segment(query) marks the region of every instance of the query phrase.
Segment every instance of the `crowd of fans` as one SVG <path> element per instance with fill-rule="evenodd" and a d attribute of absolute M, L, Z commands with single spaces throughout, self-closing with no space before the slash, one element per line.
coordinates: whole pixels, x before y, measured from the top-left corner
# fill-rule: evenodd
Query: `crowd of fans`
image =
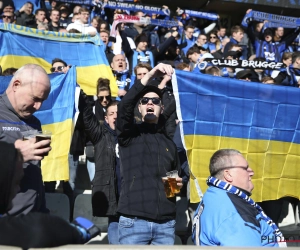
<path fill-rule="evenodd" d="M 79 157 L 86 150 L 88 170 L 93 192 L 93 198 L 92 202 L 95 216 L 109 216 L 109 234 L 110 243 L 118 244 L 118 235 L 115 234 L 119 219 L 117 211 L 118 202 L 121 191 L 121 172 L 118 151 L 114 149 L 118 140 L 116 131 L 117 109 L 118 102 L 123 100 L 136 81 L 144 79 L 147 74 L 157 74 L 159 63 L 170 65 L 174 68 L 199 74 L 208 74 L 214 77 L 222 77 L 267 84 L 273 84 L 297 87 L 300 75 L 300 54 L 298 45 L 300 29 L 282 28 L 265 28 L 265 22 L 260 22 L 247 17 L 242 24 L 229 27 L 221 26 L 219 20 L 213 21 L 204 20 L 175 13 L 178 25 L 170 28 L 152 25 L 146 25 L 138 22 L 130 23 L 119 23 L 116 27 L 116 36 L 111 36 L 111 29 L 113 22 L 121 15 L 133 15 L 139 17 L 165 19 L 165 16 L 154 15 L 148 16 L 140 11 L 132 13 L 95 6 L 82 6 L 54 1 L 43 1 L 42 8 L 35 10 L 33 3 L 27 1 L 21 9 L 16 10 L 13 2 L 3 2 L 2 9 L 2 22 L 20 25 L 41 30 L 47 30 L 57 32 L 82 33 L 92 36 L 99 36 L 103 43 L 104 51 L 118 86 L 118 97 L 111 96 L 109 79 L 101 78 L 95 83 L 96 101 L 82 93 L 80 107 L 81 114 L 78 119 L 71 145 L 69 161 L 70 165 L 70 176 L 68 192 L 72 207 L 74 198 L 75 180 Z M 167 136 L 177 142 L 180 135 L 176 132 L 177 124 L 176 107 L 173 94 L 170 74 L 156 75 L 155 80 L 146 83 L 161 90 L 156 97 L 149 97 L 145 91 L 141 106 L 150 104 L 159 105 L 161 101 L 164 105 L 163 111 L 157 123 L 163 127 Z M 242 60 L 265 62 L 282 62 L 283 66 L 280 70 L 260 69 L 251 68 L 247 69 L 228 66 L 220 67 L 211 64 L 211 59 Z M 186 196 L 186 185 L 189 178 L 189 174 L 186 156 L 184 150 L 178 146 L 178 151 L 180 160 L 182 181 L 184 185 L 180 195 Z M 70 67 L 68 63 L 56 57 L 52 63 L 51 73 L 66 73 Z M 134 109 L 135 124 L 143 123 L 145 116 L 156 112 L 154 108 L 150 107 L 145 114 L 138 104 Z M 275 210 L 273 206 L 269 215 L 277 224 L 281 208 Z M 56 183 L 45 183 L 46 192 L 54 192 Z M 18 69 L 9 68 L 0 73 L 3 75 L 12 75 Z M 113 195 L 102 187 L 105 178 Z M 112 171 L 101 172 L 105 166 L 111 167 Z M 106 202 L 106 210 L 102 200 Z M 247 15 L 253 10 L 248 10 Z M 102 197 L 98 192 L 103 192 Z"/>
<path fill-rule="evenodd" d="M 267 21 L 261 22 L 251 18 L 246 18 L 241 25 L 235 25 L 231 27 L 222 27 L 219 20 L 212 21 L 191 17 L 187 15 L 180 15 L 180 10 L 173 14 L 178 22 L 176 27 L 165 27 L 135 23 L 120 23 L 117 27 L 117 36 L 110 36 L 113 22 L 118 14 L 131 15 L 139 17 L 155 18 L 165 20 L 166 16 L 144 14 L 143 12 L 132 12 L 105 8 L 97 6 L 81 6 L 53 1 L 49 2 L 45 1 L 41 6 L 44 7 L 34 10 L 34 4 L 28 1 L 20 10 L 15 9 L 13 2 L 4 2 L 2 9 L 2 23 L 16 23 L 14 24 L 50 31 L 88 34 L 92 36 L 99 35 L 105 46 L 105 53 L 110 64 L 114 55 L 125 54 L 127 63 L 125 67 L 130 75 L 129 79 L 134 74 L 133 69 L 140 62 L 150 64 L 152 68 L 159 62 L 167 63 L 176 68 L 213 75 L 251 81 L 284 85 L 298 86 L 297 54 L 292 54 L 299 50 L 299 29 L 278 27 L 274 28 L 268 28 L 264 25 Z M 210 65 L 200 70 L 197 66 L 204 60 L 208 62 L 210 58 L 225 59 L 241 59 L 272 62 L 284 62 L 284 67 L 279 71 L 252 69 L 250 73 L 236 74 L 244 68 L 222 67 L 217 67 Z M 245 14 L 249 14 L 252 10 L 248 10 Z"/>

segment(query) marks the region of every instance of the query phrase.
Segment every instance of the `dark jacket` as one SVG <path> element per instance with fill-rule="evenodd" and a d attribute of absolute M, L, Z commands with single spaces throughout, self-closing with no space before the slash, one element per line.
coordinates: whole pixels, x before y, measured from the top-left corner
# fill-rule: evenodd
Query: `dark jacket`
<path fill-rule="evenodd" d="M 95 100 L 94 113 L 98 121 L 104 121 L 105 119 L 105 112 L 106 108 L 102 106 L 100 102 L 97 100 L 96 102 Z"/>
<path fill-rule="evenodd" d="M 172 88 L 168 86 L 162 90 L 163 96 L 163 103 L 164 107 L 163 116 L 165 120 L 165 124 L 164 125 L 166 133 L 170 138 L 173 138 L 176 128 L 176 121 L 175 121 L 177 117 L 176 108 L 176 104 L 175 99 Z"/>
<path fill-rule="evenodd" d="M 71 143 L 70 148 L 70 154 L 73 155 L 83 155 L 84 153 L 84 148 L 86 144 L 86 135 L 84 129 L 82 114 L 80 112 L 78 118 L 79 119 L 77 119 L 73 134 Z"/>
<path fill-rule="evenodd" d="M 239 42 L 235 40 L 235 39 L 231 37 L 229 42 L 225 45 L 223 53 L 223 57 L 226 59 L 228 55 L 228 53 L 230 49 L 231 46 L 234 45 L 238 45 L 239 43 Z M 243 49 L 244 51 L 244 48 Z"/>
<path fill-rule="evenodd" d="M 27 215 L 22 215 L 17 217 L 9 216 L 0 218 L 0 245 L 8 245 L 13 246 L 20 247 L 24 249 L 33 248 L 47 248 L 70 244 L 81 244 L 85 243 L 82 236 L 76 228 L 63 219 L 59 217 L 45 214 L 37 213 L 31 213 Z"/>
<path fill-rule="evenodd" d="M 100 123 L 92 111 L 91 107 L 85 103 L 83 96 L 81 94 L 79 107 L 80 111 L 83 115 L 83 119 L 85 130 L 94 146 L 95 154 L 94 153 L 95 169 L 95 174 L 92 187 L 92 198 L 93 216 L 107 216 L 116 215 L 117 205 L 117 187 L 116 164 L 116 154 L 115 150 L 116 146 L 116 138 L 112 130 L 108 128 L 108 124 L 104 125 Z"/>
<path fill-rule="evenodd" d="M 53 26 L 52 22 L 50 22 L 48 26 L 48 30 L 51 31 L 55 32 L 59 32 L 60 26 L 58 25 L 57 27 Z"/>
<path fill-rule="evenodd" d="M 45 195 L 40 166 L 40 161 L 30 161 L 23 164 L 24 170 L 24 176 L 20 184 L 20 191 L 17 195 L 13 200 L 13 206 L 9 213 L 11 215 L 15 215 L 26 214 L 34 211 L 46 213 L 50 211 L 46 208 L 45 199 Z M 41 131 L 41 125 L 39 120 L 35 116 L 31 116 L 29 119 L 24 119 L 18 116 L 18 115 L 12 106 L 6 94 L 0 95 L 0 141 L 4 141 L 12 144 L 18 139 L 22 139 L 22 132 L 33 130 L 37 130 Z"/>
<path fill-rule="evenodd" d="M 175 205 L 175 198 L 168 199 L 165 194 L 163 183 L 161 177 L 165 177 L 167 171 L 176 170 L 180 171 L 180 167 L 176 147 L 173 141 L 160 131 L 159 127 L 155 124 L 142 123 L 138 124 L 134 124 L 134 108 L 138 100 L 140 94 L 146 87 L 138 80 L 123 98 L 118 107 L 117 128 L 121 169 L 122 182 L 121 191 L 118 207 L 118 211 L 121 215 L 138 217 L 143 219 L 158 220 L 158 221 L 175 219 L 176 206 Z"/>
<path fill-rule="evenodd" d="M 15 12 L 16 18 L 16 24 L 18 25 L 34 28 L 36 28 L 37 24 L 36 23 L 35 18 L 33 14 L 29 15 L 28 16 L 25 12 L 21 12 L 17 11 Z"/>
<path fill-rule="evenodd" d="M 17 151 L 13 144 L 0 141 L 0 158 L 2 162 L 0 170 L 0 245 L 15 246 L 21 247 L 25 249 L 31 248 L 52 247 L 68 244 L 84 243 L 83 238 L 76 228 L 61 218 L 55 216 L 47 215 L 40 213 L 29 213 L 28 215 L 12 216 L 1 216 L 5 214 L 11 205 L 11 200 L 13 197 L 15 189 L 18 184 L 16 182 L 15 176 L 19 176 L 21 169 L 17 167 Z"/>

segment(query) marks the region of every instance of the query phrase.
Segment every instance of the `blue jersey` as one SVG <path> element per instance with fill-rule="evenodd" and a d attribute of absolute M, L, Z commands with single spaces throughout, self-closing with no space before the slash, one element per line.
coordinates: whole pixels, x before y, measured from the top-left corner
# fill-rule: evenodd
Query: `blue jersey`
<path fill-rule="evenodd" d="M 264 220 L 256 208 L 241 198 L 222 189 L 212 186 L 210 186 L 207 190 L 195 214 L 193 225 L 193 240 L 196 245 L 207 246 L 223 246 L 254 247 L 263 246 L 274 247 L 278 247 L 277 239 L 275 237 L 273 228 Z"/>

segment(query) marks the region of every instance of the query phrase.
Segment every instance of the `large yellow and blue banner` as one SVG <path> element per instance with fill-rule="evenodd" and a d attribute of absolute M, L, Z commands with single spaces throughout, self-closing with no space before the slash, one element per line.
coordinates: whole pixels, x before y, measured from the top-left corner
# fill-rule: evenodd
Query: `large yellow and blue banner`
<path fill-rule="evenodd" d="M 44 68 L 50 74 L 51 63 L 54 58 L 59 58 L 63 60 L 69 65 L 77 66 L 77 82 L 87 95 L 96 95 L 97 78 L 101 77 L 110 79 L 110 85 L 113 96 L 117 96 L 118 89 L 104 52 L 104 46 L 98 34 L 93 37 L 86 35 L 71 33 L 64 33 L 39 30 L 27 27 L 11 24 L 0 23 L 0 64 L 3 70 L 10 68 L 19 68 L 28 63 L 38 64 Z"/>
<path fill-rule="evenodd" d="M 52 149 L 49 153 L 42 161 L 42 172 L 44 181 L 63 180 L 69 180 L 69 169 L 68 156 L 74 125 L 73 121 L 76 111 L 76 105 L 78 97 L 78 87 L 76 87 L 76 68 L 72 67 L 67 74 L 59 73 L 50 74 L 49 76 L 51 84 L 51 91 L 47 99 L 43 103 L 39 111 L 35 112 L 34 114 L 41 122 L 43 131 L 47 130 L 52 132 L 51 145 Z M 0 75 L 0 94 L 4 93 L 12 77 L 10 76 L 4 77 Z"/>
<path fill-rule="evenodd" d="M 181 133 L 186 150 L 191 172 L 195 179 L 191 178 L 191 202 L 195 203 L 200 201 L 196 188 L 196 179 L 203 191 L 207 190 L 206 180 L 209 175 L 209 159 L 216 150 L 224 148 L 231 148 L 239 150 L 247 160 L 254 172 L 252 180 L 254 184 L 253 197 L 255 201 L 260 201 L 276 199 L 285 196 L 300 197 L 300 89 L 291 87 L 278 86 L 244 81 L 182 71 L 176 71 L 176 75 L 172 79 L 177 108 L 177 114 L 181 125 Z"/>

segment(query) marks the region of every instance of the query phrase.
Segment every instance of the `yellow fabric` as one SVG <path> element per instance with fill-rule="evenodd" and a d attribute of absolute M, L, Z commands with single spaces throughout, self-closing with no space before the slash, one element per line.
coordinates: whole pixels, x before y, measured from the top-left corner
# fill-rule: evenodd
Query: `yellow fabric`
<path fill-rule="evenodd" d="M 300 162 L 300 145 L 286 142 L 258 140 L 244 139 L 213 136 L 195 135 L 185 135 L 184 137 L 187 150 L 187 154 L 192 173 L 197 179 L 203 193 L 207 188 L 206 180 L 209 175 L 209 161 L 213 153 L 219 149 L 224 148 L 238 148 L 247 160 L 250 166 L 254 171 L 254 175 L 252 179 L 254 186 L 252 197 L 257 202 L 266 200 L 277 199 L 288 195 L 299 199 L 300 195 L 299 191 L 300 185 L 300 170 L 299 166 Z M 201 201 L 197 193 L 194 182 L 191 177 L 191 202 L 196 203 Z"/>
<path fill-rule="evenodd" d="M 52 131 L 51 146 L 55 145 L 55 149 L 49 152 L 49 155 L 45 157 L 42 161 L 42 173 L 44 181 L 63 180 L 69 180 L 69 172 L 68 153 L 66 156 L 66 152 L 69 152 L 71 138 L 72 136 L 72 132 L 69 127 L 73 127 L 71 118 L 62 122 L 55 123 L 51 124 L 43 125 L 42 126 L 43 131 Z M 57 141 L 62 142 L 69 142 L 67 143 L 57 143 Z"/>

